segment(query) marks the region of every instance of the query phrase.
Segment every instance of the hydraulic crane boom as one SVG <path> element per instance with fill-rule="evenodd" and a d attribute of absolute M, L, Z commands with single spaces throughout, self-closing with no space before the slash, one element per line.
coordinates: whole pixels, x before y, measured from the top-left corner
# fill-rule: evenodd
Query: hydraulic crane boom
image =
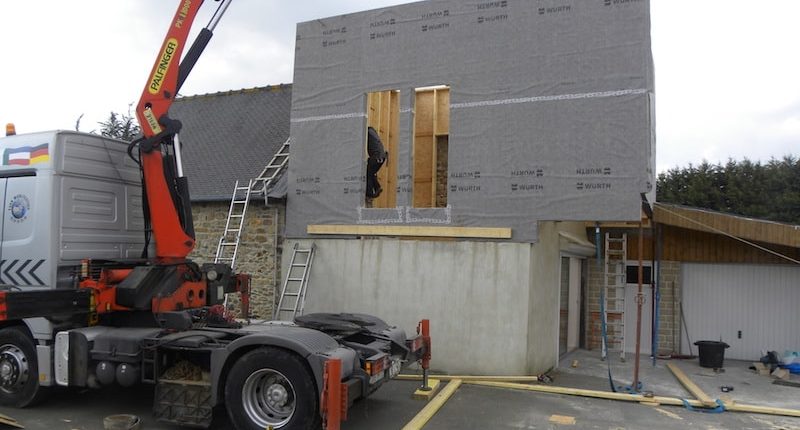
<path fill-rule="evenodd" d="M 231 0 L 218 0 L 220 5 L 206 28 L 202 30 L 182 62 L 181 57 L 193 22 L 204 0 L 182 0 L 179 5 L 163 42 L 136 109 L 136 114 L 143 133 L 143 139 L 135 142 L 129 150 L 131 154 L 134 145 L 138 143 L 145 198 L 145 219 L 151 224 L 156 243 L 156 258 L 161 259 L 183 259 L 191 252 L 195 244 L 194 231 L 189 198 L 188 183 L 182 172 L 180 143 L 178 138 L 181 122 L 169 118 L 168 112 L 183 83 L 213 34 L 213 29 L 229 5 Z"/>

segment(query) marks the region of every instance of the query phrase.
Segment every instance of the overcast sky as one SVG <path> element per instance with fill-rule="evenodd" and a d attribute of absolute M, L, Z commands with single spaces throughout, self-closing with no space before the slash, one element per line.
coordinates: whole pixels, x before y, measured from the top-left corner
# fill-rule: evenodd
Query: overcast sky
<path fill-rule="evenodd" d="M 652 34 L 656 81 L 657 171 L 707 160 L 714 163 L 732 158 L 764 161 L 797 153 L 800 142 L 800 24 L 800 0 L 651 0 Z M 0 123 L 14 122 L 19 133 L 55 129 L 74 129 L 77 119 L 83 114 L 80 127 L 83 131 L 97 130 L 111 111 L 127 113 L 128 105 L 138 100 L 178 1 L 160 0 L 10 0 L 0 1 L 0 44 L 3 58 L 0 64 Z M 183 87 L 183 96 L 292 82 L 295 23 L 319 18 L 407 2 L 386 0 L 235 0 L 215 31 L 213 40 Z M 196 30 L 206 24 L 217 3 L 207 1 L 195 24 Z"/>

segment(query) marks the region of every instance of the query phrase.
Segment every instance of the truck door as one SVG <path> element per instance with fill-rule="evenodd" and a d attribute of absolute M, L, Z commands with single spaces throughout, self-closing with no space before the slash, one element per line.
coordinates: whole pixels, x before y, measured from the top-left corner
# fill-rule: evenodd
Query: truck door
<path fill-rule="evenodd" d="M 37 221 L 43 218 L 38 212 L 41 208 L 37 207 L 37 178 L 34 170 L 10 172 L 0 179 L 0 193 L 3 197 L 2 216 L 2 251 L 0 251 L 0 283 L 22 287 L 39 287 L 45 285 L 45 265 L 49 239 L 46 228 L 37 229 Z"/>

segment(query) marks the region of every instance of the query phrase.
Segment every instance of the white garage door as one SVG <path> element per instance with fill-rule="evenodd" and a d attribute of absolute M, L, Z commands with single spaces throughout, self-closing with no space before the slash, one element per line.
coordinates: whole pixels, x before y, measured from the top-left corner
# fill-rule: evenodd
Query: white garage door
<path fill-rule="evenodd" d="M 748 360 L 757 360 L 762 355 L 761 351 L 772 350 L 782 353 L 786 350 L 800 350 L 800 267 L 794 266 L 739 265 L 735 264 L 687 264 L 682 265 L 683 304 L 687 327 L 692 342 L 699 340 L 722 340 L 731 346 L 725 352 L 725 358 Z M 682 332 L 683 342 L 682 353 L 689 353 L 685 332 Z M 692 345 L 693 352 L 697 355 L 697 347 Z"/>

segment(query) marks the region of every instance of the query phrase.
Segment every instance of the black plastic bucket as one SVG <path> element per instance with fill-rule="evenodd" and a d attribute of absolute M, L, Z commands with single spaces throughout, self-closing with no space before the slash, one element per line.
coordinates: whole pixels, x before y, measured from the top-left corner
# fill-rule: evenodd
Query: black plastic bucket
<path fill-rule="evenodd" d="M 703 340 L 694 342 L 694 345 L 698 346 L 699 352 L 699 366 L 707 368 L 722 368 L 724 359 L 724 350 L 730 346 L 724 342 Z"/>

